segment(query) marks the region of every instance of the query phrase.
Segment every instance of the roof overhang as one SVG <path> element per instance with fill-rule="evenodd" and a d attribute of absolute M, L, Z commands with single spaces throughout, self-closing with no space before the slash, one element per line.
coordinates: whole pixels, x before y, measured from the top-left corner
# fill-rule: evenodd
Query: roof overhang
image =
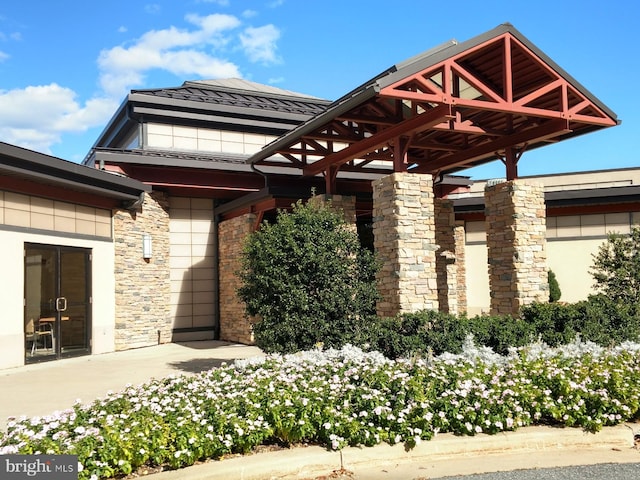
<path fill-rule="evenodd" d="M 305 176 L 324 175 L 331 182 L 338 170 L 385 173 L 408 171 L 437 175 L 451 173 L 499 159 L 505 162 L 509 179 L 518 175 L 515 166 L 524 151 L 619 124 L 616 115 L 508 23 L 464 43 L 453 41 L 392 67 L 334 103 L 326 110 L 276 140 L 248 159 L 249 163 L 300 169 Z"/>
<path fill-rule="evenodd" d="M 61 200 L 68 200 L 71 196 L 79 203 L 107 208 L 127 208 L 139 201 L 144 192 L 149 192 L 151 187 L 135 180 L 92 168 L 12 145 L 0 142 L 0 189 L 38 195 Z"/>
<path fill-rule="evenodd" d="M 548 191 L 544 194 L 546 208 L 555 210 L 557 214 L 562 209 L 566 209 L 567 214 L 573 214 L 571 208 L 578 207 L 585 213 L 589 213 L 587 207 L 612 205 L 633 204 L 635 210 L 640 203 L 640 185 L 626 185 L 604 188 L 583 188 Z M 460 214 L 480 213 L 484 215 L 485 204 L 483 195 L 474 195 L 472 196 L 460 196 L 452 199 L 456 212 Z"/>

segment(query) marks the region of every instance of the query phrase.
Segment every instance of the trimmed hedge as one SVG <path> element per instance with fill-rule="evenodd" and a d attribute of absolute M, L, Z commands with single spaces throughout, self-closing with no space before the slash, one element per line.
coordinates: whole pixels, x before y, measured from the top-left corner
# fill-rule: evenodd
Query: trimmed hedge
<path fill-rule="evenodd" d="M 570 343 L 578 337 L 605 346 L 615 345 L 628 340 L 640 341 L 640 316 L 637 306 L 616 303 L 599 294 L 585 301 L 572 304 L 550 303 L 535 303 L 521 308 L 520 317 L 479 315 L 471 318 L 432 311 L 403 314 L 393 318 L 370 318 L 368 347 L 379 351 L 389 358 L 437 355 L 445 352 L 460 353 L 464 342 L 468 335 L 473 335 L 476 344 L 489 347 L 501 354 L 507 353 L 510 347 L 524 346 L 539 339 L 552 347 Z"/>

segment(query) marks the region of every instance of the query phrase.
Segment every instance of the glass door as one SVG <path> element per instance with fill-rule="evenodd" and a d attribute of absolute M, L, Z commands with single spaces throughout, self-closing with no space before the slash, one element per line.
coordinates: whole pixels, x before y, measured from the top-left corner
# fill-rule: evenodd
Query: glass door
<path fill-rule="evenodd" d="M 91 252 L 87 249 L 46 245 L 29 244 L 25 246 L 25 353 L 27 363 L 90 353 L 90 305 L 91 299 L 90 270 Z"/>

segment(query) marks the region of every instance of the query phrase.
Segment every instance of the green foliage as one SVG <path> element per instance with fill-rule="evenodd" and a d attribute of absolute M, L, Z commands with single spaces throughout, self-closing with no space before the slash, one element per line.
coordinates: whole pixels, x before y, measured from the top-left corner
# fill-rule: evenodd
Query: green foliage
<path fill-rule="evenodd" d="M 322 202 L 297 202 L 290 213 L 279 211 L 275 224 L 264 223 L 258 231 L 248 237 L 242 260 L 241 285 L 238 294 L 246 305 L 247 313 L 260 319 L 254 327 L 255 343 L 266 352 L 288 353 L 311 348 L 320 341 L 328 347 L 339 347 L 346 343 L 361 344 L 366 333 L 366 320 L 375 313 L 375 303 L 378 297 L 375 276 L 378 266 L 371 252 L 361 246 L 356 232 L 346 224 L 343 215 Z"/>
<path fill-rule="evenodd" d="M 579 315 L 576 306 L 572 304 L 544 303 L 532 303 L 521 308 L 520 312 L 520 316 L 523 321 L 531 326 L 536 335 L 543 341 L 549 345 L 555 346 L 571 342 L 576 337 L 576 326 L 579 322 L 578 319 Z"/>
<path fill-rule="evenodd" d="M 625 341 L 637 341 L 640 337 L 640 320 L 636 306 L 617 302 L 604 295 L 592 295 L 587 300 L 571 304 L 557 304 L 536 303 L 525 306 L 521 310 L 520 315 L 524 322 L 532 326 L 533 331 L 546 343 L 553 346 L 557 346 L 571 342 L 579 336 L 582 340 L 591 341 L 603 346 L 618 344 Z"/>
<path fill-rule="evenodd" d="M 640 227 L 634 226 L 629 235 L 609 234 L 607 240 L 595 254 L 591 273 L 595 281 L 595 287 L 602 293 L 618 303 L 638 305 L 640 301 Z"/>
<path fill-rule="evenodd" d="M 501 354 L 506 354 L 511 347 L 522 347 L 538 339 L 553 347 L 569 344 L 579 338 L 603 346 L 617 345 L 623 342 L 640 340 L 640 316 L 635 306 L 620 304 L 603 295 L 595 295 L 585 301 L 572 304 L 548 303 L 533 303 L 522 308 L 519 317 L 480 315 L 471 318 L 443 313 L 431 310 L 405 314 L 393 318 L 371 319 L 368 331 L 370 347 L 393 359 L 404 357 L 422 357 L 446 353 L 461 353 L 466 338 L 471 334 L 477 344 L 488 347 Z"/>
<path fill-rule="evenodd" d="M 259 445 L 309 443 L 336 450 L 346 447 L 404 443 L 406 450 L 443 432 L 459 435 L 494 434 L 533 424 L 579 427 L 591 432 L 640 418 L 640 355 L 637 344 L 611 350 L 577 342 L 556 349 L 539 343 L 509 352 L 508 356 L 494 355 L 467 343 L 462 355 L 395 361 L 384 359 L 376 352 L 367 353 L 351 346 L 329 351 L 317 349 L 288 356 L 275 355 L 244 360 L 193 375 L 172 376 L 125 388 L 87 405 L 76 403 L 72 408 L 40 417 L 17 419 L 8 423 L 6 433 L 0 433 L 0 452 L 29 455 L 40 452 L 76 455 L 83 469 L 78 475 L 79 480 L 137 477 L 156 467 L 175 469 L 231 455 L 247 453 Z M 418 322 L 439 316 L 418 315 Z M 415 323 L 408 328 L 421 330 Z"/>
<path fill-rule="evenodd" d="M 558 281 L 554 272 L 549 269 L 548 272 L 549 296 L 549 302 L 552 303 L 559 301 L 561 297 L 561 290 Z"/>
<path fill-rule="evenodd" d="M 393 318 L 383 318 L 371 322 L 369 330 L 369 339 L 371 348 L 379 351 L 389 358 L 438 355 L 445 352 L 460 353 L 468 336 L 472 335 L 477 344 L 489 347 L 498 353 L 504 354 L 508 352 L 509 347 L 516 347 L 525 345 L 536 338 L 536 332 L 532 326 L 525 321 L 509 316 L 494 316 L 482 315 L 470 318 L 464 315 L 459 316 L 430 310 L 426 310 L 415 313 L 406 313 Z"/>

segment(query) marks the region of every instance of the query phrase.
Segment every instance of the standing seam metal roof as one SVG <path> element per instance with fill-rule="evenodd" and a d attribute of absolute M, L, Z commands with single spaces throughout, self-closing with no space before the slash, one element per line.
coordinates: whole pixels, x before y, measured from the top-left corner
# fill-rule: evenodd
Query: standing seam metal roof
<path fill-rule="evenodd" d="M 330 101 L 291 92 L 238 79 L 214 81 L 187 81 L 182 86 L 169 88 L 137 90 L 132 90 L 131 94 L 138 94 L 182 100 L 208 104 L 216 104 L 232 106 L 243 108 L 284 112 L 307 115 L 316 115 L 325 111 Z"/>

